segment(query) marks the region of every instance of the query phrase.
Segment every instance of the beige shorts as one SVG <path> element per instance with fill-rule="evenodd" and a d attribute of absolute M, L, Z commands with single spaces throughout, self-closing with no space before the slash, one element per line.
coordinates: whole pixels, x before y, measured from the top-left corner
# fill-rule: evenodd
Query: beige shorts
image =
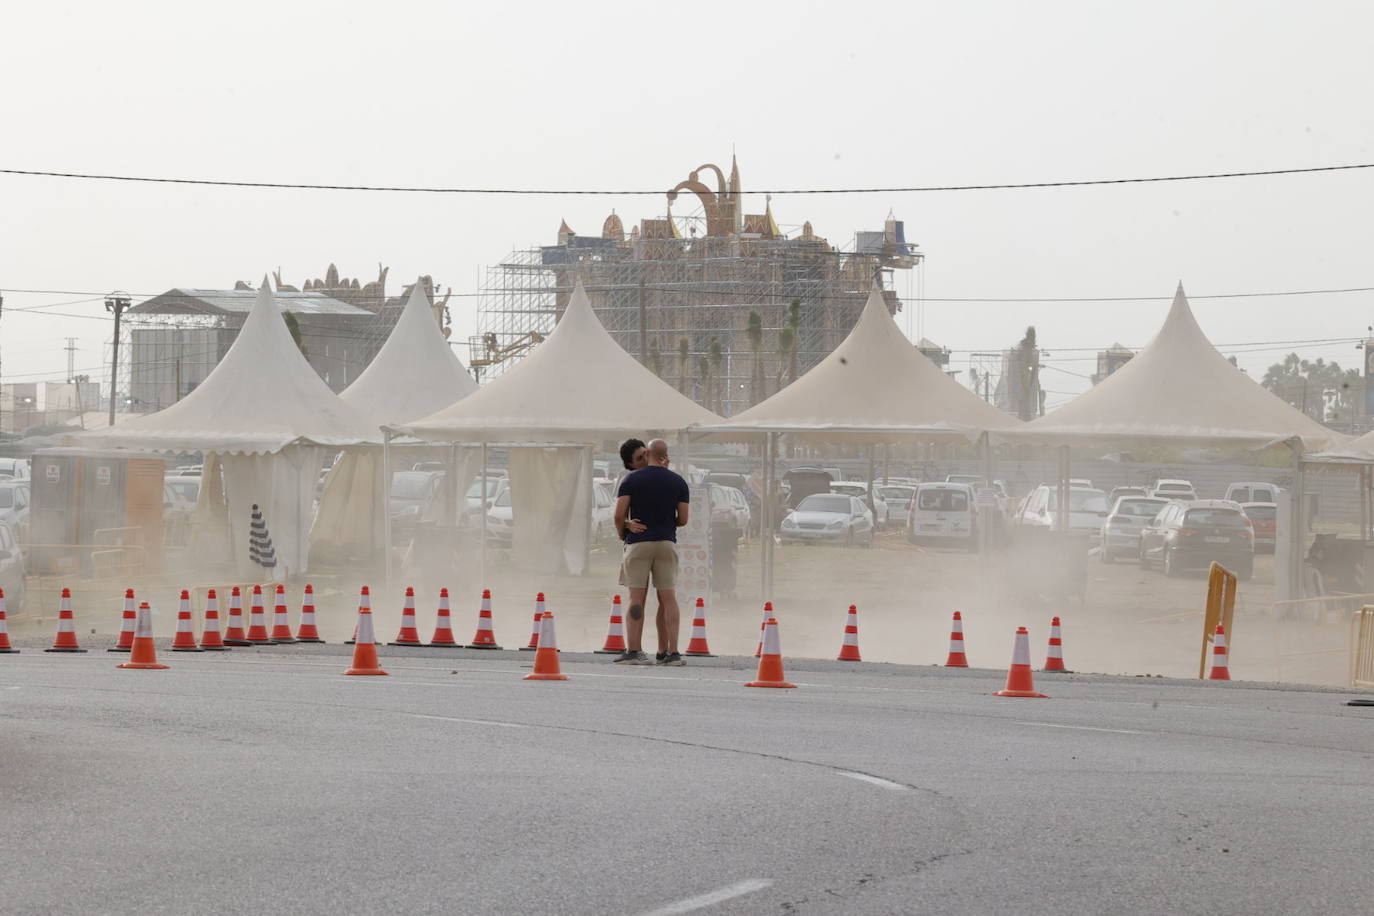
<path fill-rule="evenodd" d="M 646 541 L 627 545 L 624 552 L 622 567 L 621 584 L 633 588 L 648 588 L 652 579 L 652 586 L 657 590 L 675 589 L 678 566 L 678 559 L 675 542 L 669 541 Z"/>

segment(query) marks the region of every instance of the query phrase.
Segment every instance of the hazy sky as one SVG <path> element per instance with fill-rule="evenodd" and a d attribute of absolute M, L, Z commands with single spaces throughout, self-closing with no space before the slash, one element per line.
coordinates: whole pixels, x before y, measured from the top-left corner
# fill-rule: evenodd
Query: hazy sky
<path fill-rule="evenodd" d="M 667 189 L 697 165 L 738 155 L 745 189 L 944 185 L 1166 175 L 1371 162 L 1374 7 L 1364 2 L 936 3 L 510 3 L 277 3 L 7 3 L 0 14 L 0 168 L 292 182 L 524 188 Z M 817 232 L 848 248 L 855 230 L 878 228 L 891 208 L 927 255 L 922 288 L 926 298 L 1159 296 L 1148 303 L 925 303 L 919 331 L 956 352 L 953 367 L 967 369 L 967 351 L 1009 347 L 1034 323 L 1054 369 L 1041 376 L 1052 406 L 1087 385 L 1094 350 L 1118 341 L 1137 347 L 1152 337 L 1181 278 L 1206 333 L 1254 375 L 1289 350 L 1359 366 L 1354 343 L 1374 320 L 1372 293 L 1208 301 L 1207 294 L 1374 286 L 1369 230 L 1374 171 L 1072 189 L 774 197 L 773 210 L 785 229 L 811 219 Z M 63 378 L 65 337 L 78 337 L 77 369 L 100 373 L 111 329 L 99 295 L 117 288 L 148 296 L 176 286 L 227 287 L 280 266 L 288 283 L 322 275 L 329 262 L 365 282 L 389 264 L 389 293 L 424 272 L 460 294 L 477 292 L 481 270 L 515 249 L 553 242 L 560 219 L 591 235 L 613 207 L 630 224 L 663 211 L 663 197 L 477 197 L 179 187 L 0 175 L 3 381 Z M 476 298 L 455 299 L 455 338 L 475 328 Z M 78 291 L 96 296 L 20 294 L 20 289 Z"/>

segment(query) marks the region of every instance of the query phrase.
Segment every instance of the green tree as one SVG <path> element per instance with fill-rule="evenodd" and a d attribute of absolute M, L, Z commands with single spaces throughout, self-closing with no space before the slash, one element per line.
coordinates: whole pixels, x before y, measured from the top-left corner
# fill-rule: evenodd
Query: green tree
<path fill-rule="evenodd" d="M 719 339 L 713 336 L 709 339 L 708 352 L 712 370 L 714 405 L 711 409 L 718 413 L 722 413 L 726 394 L 725 387 L 725 378 L 723 372 L 723 349 Z"/>
<path fill-rule="evenodd" d="M 300 325 L 297 317 L 292 313 L 288 311 L 283 313 L 284 321 L 292 338 L 302 355 L 308 360 L 309 356 L 308 350 L 303 341 L 303 337 Z"/>
<path fill-rule="evenodd" d="M 761 315 L 756 311 L 750 311 L 748 318 L 746 333 L 752 352 L 752 367 L 750 387 L 750 405 L 759 403 L 765 395 L 764 388 L 764 374 L 762 354 L 763 336 L 763 325 Z"/>
<path fill-rule="evenodd" d="M 1295 353 L 1289 353 L 1281 362 L 1271 365 L 1261 380 L 1263 386 L 1294 407 L 1316 420 L 1349 421 L 1359 415 L 1363 389 L 1363 380 L 1358 369 L 1343 369 L 1335 362 L 1326 363 L 1322 358 L 1311 361 L 1302 359 Z"/>
<path fill-rule="evenodd" d="M 712 397 L 711 384 L 711 373 L 709 357 L 703 354 L 699 359 L 698 364 L 698 369 L 701 388 L 700 395 L 701 393 L 700 402 L 709 409 Z"/>
<path fill-rule="evenodd" d="M 684 337 L 679 339 L 678 352 L 679 368 L 678 379 L 680 392 L 686 395 L 690 358 L 690 348 L 688 340 Z"/>
<path fill-rule="evenodd" d="M 1017 401 L 1017 411 L 1019 419 L 1026 421 L 1034 419 L 1041 406 L 1041 398 L 1039 394 L 1039 352 L 1035 327 L 1031 325 L 1018 345 L 1017 368 L 1021 375 Z"/>
<path fill-rule="evenodd" d="M 791 345 L 789 349 L 788 360 L 789 383 L 796 381 L 799 373 L 798 367 L 801 315 L 801 302 L 800 298 L 794 298 L 789 304 L 787 314 L 787 324 L 791 329 Z"/>
<path fill-rule="evenodd" d="M 648 366 L 655 374 L 661 377 L 662 373 L 662 359 L 658 342 L 655 338 L 650 344 L 648 358 Z"/>

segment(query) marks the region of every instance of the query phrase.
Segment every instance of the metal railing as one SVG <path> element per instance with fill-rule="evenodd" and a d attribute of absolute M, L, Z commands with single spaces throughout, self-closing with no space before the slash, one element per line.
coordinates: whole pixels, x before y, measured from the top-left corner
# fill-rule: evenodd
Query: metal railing
<path fill-rule="evenodd" d="M 1342 615 L 1351 614 L 1358 614 L 1362 607 L 1374 601 L 1374 594 L 1355 594 L 1353 595 L 1329 595 L 1317 597 L 1275 602 L 1271 608 L 1271 616 L 1277 620 L 1285 619 L 1310 620 L 1315 624 L 1324 623 L 1330 611 L 1339 611 Z"/>
<path fill-rule="evenodd" d="M 1374 606 L 1365 605 L 1352 616 L 1350 663 L 1350 682 L 1353 687 L 1374 687 Z"/>

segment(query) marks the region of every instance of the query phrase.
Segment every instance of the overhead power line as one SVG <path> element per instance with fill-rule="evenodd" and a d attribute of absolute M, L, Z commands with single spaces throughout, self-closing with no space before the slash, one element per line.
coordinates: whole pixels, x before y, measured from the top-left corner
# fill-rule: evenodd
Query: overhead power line
<path fill-rule="evenodd" d="M 573 189 L 481 188 L 387 185 L 356 185 L 230 180 L 66 172 L 40 170 L 0 169 L 0 175 L 125 182 L 244 188 L 434 194 L 485 195 L 577 196 L 664 195 L 666 189 Z M 1173 182 L 1337 172 L 1374 168 L 1374 162 L 1293 168 L 1139 177 L 958 185 L 903 186 L 856 188 L 810 188 L 768 189 L 748 192 L 753 194 L 800 195 L 879 194 L 1013 190 Z"/>

